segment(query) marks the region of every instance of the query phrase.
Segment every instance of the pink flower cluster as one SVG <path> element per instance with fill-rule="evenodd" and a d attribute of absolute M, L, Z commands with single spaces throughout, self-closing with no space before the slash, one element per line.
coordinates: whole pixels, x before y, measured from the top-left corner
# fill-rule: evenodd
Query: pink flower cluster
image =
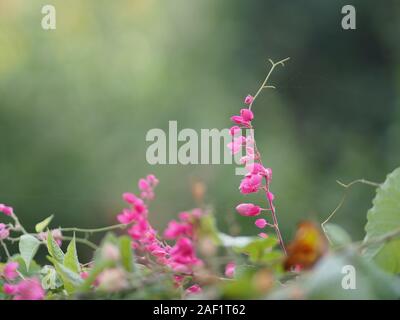
<path fill-rule="evenodd" d="M 35 278 L 26 278 L 16 283 L 5 283 L 3 286 L 3 290 L 5 294 L 13 296 L 13 300 L 41 300 L 45 297 L 45 292 L 41 285 L 40 281 Z M 16 280 L 19 274 L 18 275 L 17 269 L 19 268 L 19 264 L 17 262 L 11 261 L 4 266 L 2 276 L 9 282 Z"/>
<path fill-rule="evenodd" d="M 139 253 L 149 253 L 160 264 L 170 267 L 172 271 L 180 274 L 189 275 L 193 274 L 193 269 L 197 266 L 202 265 L 202 261 L 196 255 L 193 241 L 195 237 L 194 225 L 203 213 L 200 209 L 195 209 L 190 212 L 183 212 L 179 214 L 179 221 L 174 220 L 170 221 L 167 228 L 164 232 L 164 237 L 169 240 L 176 240 L 176 242 L 172 247 L 159 239 L 157 231 L 153 228 L 148 219 L 148 207 L 146 201 L 154 199 L 154 188 L 159 183 L 154 175 L 149 175 L 144 179 L 140 179 L 138 185 L 141 192 L 139 197 L 132 193 L 124 193 L 123 198 L 131 207 L 125 208 L 117 217 L 118 221 L 124 224 L 132 224 L 127 233 L 133 238 L 133 248 Z M 182 283 L 183 277 L 179 274 L 177 283 Z"/>
<path fill-rule="evenodd" d="M 232 152 L 232 154 L 236 154 L 244 148 L 245 148 L 245 155 L 239 160 L 245 167 L 246 173 L 240 184 L 239 189 L 242 194 L 246 194 L 257 193 L 260 189 L 265 190 L 270 209 L 263 209 L 259 206 L 252 203 L 242 203 L 237 206 L 236 209 L 240 215 L 250 217 L 258 216 L 262 211 L 273 210 L 273 195 L 269 190 L 269 184 L 272 178 L 272 170 L 263 166 L 260 155 L 256 147 L 253 133 L 246 137 L 241 134 L 241 129 L 253 129 L 251 121 L 254 119 L 254 115 L 250 108 L 246 108 L 240 110 L 240 115 L 233 116 L 231 119 L 236 125 L 230 128 L 230 133 L 233 139 L 227 146 Z M 255 224 L 258 228 L 262 229 L 268 226 L 272 226 L 264 219 L 256 219 Z M 250 94 L 245 99 L 245 104 L 250 105 L 253 103 L 254 99 Z M 266 237 L 266 233 L 260 233 L 259 236 Z"/>

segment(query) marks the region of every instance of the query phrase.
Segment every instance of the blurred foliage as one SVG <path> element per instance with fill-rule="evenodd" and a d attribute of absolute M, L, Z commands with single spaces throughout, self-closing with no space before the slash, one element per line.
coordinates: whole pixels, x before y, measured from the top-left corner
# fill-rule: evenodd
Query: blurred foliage
<path fill-rule="evenodd" d="M 178 120 L 178 128 L 224 128 L 230 125 L 229 116 L 238 112 L 244 96 L 257 87 L 267 68 L 267 58 L 277 59 L 291 56 L 291 61 L 271 79 L 278 89 L 267 91 L 254 107 L 258 146 L 275 174 L 273 184 L 280 225 L 286 239 L 292 236 L 297 220 L 310 219 L 323 220 L 338 203 L 343 191 L 334 180 L 350 181 L 361 177 L 381 183 L 386 173 L 398 165 L 400 153 L 400 110 L 399 106 L 400 46 L 398 39 L 400 3 L 394 0 L 379 4 L 371 0 L 352 0 L 357 12 L 357 30 L 345 31 L 341 28 L 341 8 L 347 1 L 299 0 L 295 1 L 227 0 L 212 1 L 158 0 L 82 1 L 0 0 L 0 201 L 12 205 L 25 225 L 30 226 L 52 214 L 56 214 L 53 224 L 97 227 L 110 223 L 121 208 L 120 193 L 131 189 L 137 178 L 148 172 L 154 172 L 161 181 L 151 220 L 160 228 L 176 213 L 194 205 L 189 187 L 194 179 L 202 178 L 208 188 L 206 202 L 214 204 L 219 226 L 226 232 L 232 232 L 228 226 L 241 226 L 240 234 L 255 234 L 252 222 L 233 213 L 236 203 L 244 201 L 237 191 L 239 179 L 230 165 L 164 166 L 149 166 L 145 158 L 145 133 L 152 128 L 168 129 L 168 120 Z M 354 188 L 335 220 L 356 239 L 362 238 L 366 212 L 374 191 L 366 187 Z M 41 8 L 45 4 L 55 4 L 57 11 L 57 31 L 45 31 L 40 28 Z"/>

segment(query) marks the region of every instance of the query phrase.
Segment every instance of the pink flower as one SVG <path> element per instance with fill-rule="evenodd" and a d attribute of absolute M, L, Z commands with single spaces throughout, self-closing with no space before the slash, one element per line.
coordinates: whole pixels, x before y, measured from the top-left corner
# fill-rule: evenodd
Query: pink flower
<path fill-rule="evenodd" d="M 190 236 L 192 233 L 192 225 L 187 223 L 180 223 L 174 220 L 170 221 L 167 228 L 164 232 L 164 237 L 167 239 L 175 239 L 181 236 L 186 236 L 184 235 Z"/>
<path fill-rule="evenodd" d="M 146 177 L 147 180 L 153 188 L 158 185 L 159 181 L 155 176 L 156 175 L 150 174 Z"/>
<path fill-rule="evenodd" d="M 52 235 L 57 244 L 60 246 L 62 245 L 62 240 L 63 238 L 62 233 L 60 229 L 55 229 L 51 230 Z M 38 235 L 39 240 L 46 241 L 47 241 L 47 232 L 40 232 Z"/>
<path fill-rule="evenodd" d="M 245 142 L 245 137 L 241 136 L 237 137 L 235 137 L 232 142 L 228 143 L 227 146 L 231 151 L 232 154 L 237 154 L 241 149 Z"/>
<path fill-rule="evenodd" d="M 147 180 L 142 178 L 142 179 L 139 180 L 138 185 L 139 189 L 142 191 L 146 191 L 150 189 L 150 184 Z"/>
<path fill-rule="evenodd" d="M 4 213 L 5 215 L 10 216 L 14 213 L 13 210 L 13 208 L 9 206 L 2 204 L 0 204 L 0 212 Z"/>
<path fill-rule="evenodd" d="M 236 126 L 232 126 L 230 129 L 230 134 L 231 136 L 235 136 L 237 134 L 241 131 L 240 127 Z"/>
<path fill-rule="evenodd" d="M 241 109 L 240 113 L 240 117 L 236 115 L 231 117 L 231 121 L 232 121 L 237 124 L 240 125 L 247 127 L 250 127 L 250 122 L 253 120 L 254 116 L 252 111 L 248 109 Z"/>
<path fill-rule="evenodd" d="M 10 234 L 9 230 L 6 226 L 5 224 L 1 223 L 0 224 L 0 240 L 4 240 L 4 239 L 8 238 L 9 234 Z"/>
<path fill-rule="evenodd" d="M 118 216 L 117 214 L 117 219 L 120 223 L 124 224 L 128 224 L 137 219 L 137 214 L 133 210 L 127 209 L 123 209 L 122 214 L 121 212 Z"/>
<path fill-rule="evenodd" d="M 35 278 L 27 278 L 14 285 L 8 284 L 4 285 L 3 289 L 5 293 L 10 295 L 14 295 L 14 300 L 41 300 L 45 297 L 45 292 L 42 287 L 39 280 Z"/>
<path fill-rule="evenodd" d="M 170 265 L 174 271 L 179 272 L 188 273 L 191 271 L 192 267 L 196 265 L 201 264 L 201 262 L 196 256 L 193 244 L 190 239 L 183 237 L 179 238 L 174 247 L 171 248 L 170 253 L 171 258 Z"/>
<path fill-rule="evenodd" d="M 270 201 L 272 202 L 274 199 L 275 198 L 273 193 L 271 192 L 267 192 L 267 196 Z"/>
<path fill-rule="evenodd" d="M 242 203 L 237 206 L 236 209 L 240 215 L 245 216 L 256 216 L 260 214 L 261 210 L 262 209 L 258 206 L 251 203 Z"/>
<path fill-rule="evenodd" d="M 254 99 L 255 98 L 251 95 L 247 95 L 245 98 L 244 103 L 248 105 L 252 103 Z"/>
<path fill-rule="evenodd" d="M 138 187 L 141 191 L 141 197 L 145 199 L 149 199 L 150 200 L 154 198 L 154 193 L 153 189 L 157 186 L 159 181 L 158 180 L 154 175 L 149 175 L 145 178 L 140 179 L 138 183 Z"/>
<path fill-rule="evenodd" d="M 262 176 L 258 174 L 250 174 L 243 178 L 239 187 L 241 193 L 246 194 L 257 192 L 260 188 L 262 184 Z"/>
<path fill-rule="evenodd" d="M 17 270 L 19 266 L 18 262 L 15 262 L 13 261 L 8 263 L 4 266 L 3 273 L 4 277 L 8 280 L 11 281 L 18 277 L 18 275 Z"/>
<path fill-rule="evenodd" d="M 225 268 L 225 273 L 226 277 L 231 278 L 233 278 L 235 273 L 236 264 L 233 262 L 231 262 L 227 264 Z"/>
<path fill-rule="evenodd" d="M 3 292 L 8 295 L 11 295 L 15 294 L 16 290 L 16 285 L 5 283 L 3 286 Z"/>
<path fill-rule="evenodd" d="M 135 194 L 127 192 L 125 193 L 123 193 L 122 198 L 123 196 L 123 200 L 129 204 L 135 204 L 138 199 L 138 198 Z"/>
<path fill-rule="evenodd" d="M 83 279 L 87 279 L 89 276 L 89 272 L 85 271 L 83 271 L 80 273 L 80 277 Z"/>
<path fill-rule="evenodd" d="M 261 176 L 265 176 L 267 175 L 267 171 L 266 170 L 260 163 L 254 162 L 247 165 L 246 164 L 246 169 L 249 173 L 250 174 L 260 174 Z"/>
<path fill-rule="evenodd" d="M 257 219 L 255 222 L 255 224 L 257 227 L 262 229 L 263 228 L 268 224 L 265 219 Z"/>
<path fill-rule="evenodd" d="M 245 122 L 249 122 L 253 120 L 254 116 L 253 112 L 249 109 L 241 109 L 240 114 L 240 115 Z"/>
<path fill-rule="evenodd" d="M 268 238 L 268 235 L 265 233 L 259 233 L 258 236 L 265 239 L 266 238 Z"/>
<path fill-rule="evenodd" d="M 196 294 L 201 293 L 202 290 L 200 286 L 196 284 L 194 285 L 193 285 L 187 289 L 186 288 L 186 293 L 189 294 Z"/>

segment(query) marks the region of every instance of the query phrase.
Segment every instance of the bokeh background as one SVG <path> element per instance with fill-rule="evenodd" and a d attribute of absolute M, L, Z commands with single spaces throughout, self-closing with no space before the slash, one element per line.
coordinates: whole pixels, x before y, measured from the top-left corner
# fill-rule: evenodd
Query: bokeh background
<path fill-rule="evenodd" d="M 0 0 L 0 202 L 12 205 L 23 223 L 29 227 L 51 214 L 57 215 L 52 225 L 94 227 L 115 223 L 115 216 L 124 206 L 120 194 L 125 191 L 137 191 L 136 181 L 148 173 L 155 173 L 160 179 L 156 200 L 151 206 L 151 220 L 159 230 L 179 212 L 196 206 L 191 190 L 192 181 L 202 181 L 207 187 L 206 202 L 214 208 L 219 227 L 226 232 L 238 232 L 245 235 L 258 233 L 252 220 L 239 217 L 233 210 L 239 202 L 258 201 L 257 196 L 243 197 L 238 191 L 240 177 L 234 175 L 235 165 L 174 165 L 152 166 L 146 163 L 146 132 L 153 128 L 168 129 L 168 120 L 177 120 L 179 128 L 225 128 L 231 125 L 228 117 L 238 112 L 246 95 L 255 92 L 269 68 L 267 60 L 291 57 L 285 68 L 278 68 L 271 79 L 277 90 L 266 90 L 254 106 L 256 137 L 265 162 L 274 170 L 273 188 L 281 228 L 286 239 L 290 238 L 298 221 L 305 219 L 324 220 L 338 203 L 345 191 L 335 181 L 349 182 L 360 177 L 379 182 L 400 163 L 400 2 L 395 0 L 377 1 L 353 0 L 357 15 L 357 29 L 345 31 L 341 27 L 341 8 L 349 1 L 211 0 L 192 1 L 184 0 L 85 0 Z M 353 188 L 344 206 L 334 219 L 357 239 L 363 238 L 367 212 L 375 191 L 366 185 Z M 57 11 L 57 30 L 45 32 L 41 27 L 41 7 L 46 4 L 54 4 Z"/>

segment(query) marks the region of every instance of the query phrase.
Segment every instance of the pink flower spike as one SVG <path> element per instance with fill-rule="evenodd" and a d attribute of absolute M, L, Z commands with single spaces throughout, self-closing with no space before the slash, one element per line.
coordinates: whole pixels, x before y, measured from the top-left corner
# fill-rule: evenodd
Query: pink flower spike
<path fill-rule="evenodd" d="M 236 209 L 240 215 L 245 216 L 256 216 L 260 214 L 261 210 L 262 209 L 258 206 L 251 203 L 242 203 L 237 206 Z"/>
<path fill-rule="evenodd" d="M 13 261 L 8 263 L 4 266 L 3 273 L 4 277 L 8 280 L 11 281 L 18 277 L 18 275 L 17 270 L 19 266 L 18 262 L 15 262 Z"/>
<path fill-rule="evenodd" d="M 240 111 L 240 115 L 245 122 L 249 122 L 253 120 L 254 116 L 253 112 L 249 109 L 241 109 Z"/>
<path fill-rule="evenodd" d="M 254 101 L 254 97 L 251 95 L 247 95 L 244 100 L 244 103 L 248 105 L 249 105 Z"/>
<path fill-rule="evenodd" d="M 233 278 L 235 273 L 236 264 L 233 262 L 231 262 L 227 264 L 225 268 L 225 276 L 229 278 Z"/>
<path fill-rule="evenodd" d="M 255 222 L 255 224 L 257 227 L 262 229 L 263 228 L 268 224 L 265 219 L 257 219 Z"/>
<path fill-rule="evenodd" d="M 269 237 L 268 236 L 266 233 L 259 233 L 258 236 L 265 239 Z"/>
<path fill-rule="evenodd" d="M 186 288 L 186 293 L 189 294 L 197 294 L 201 293 L 202 290 L 200 286 L 196 284 L 192 286 L 187 289 Z"/>

